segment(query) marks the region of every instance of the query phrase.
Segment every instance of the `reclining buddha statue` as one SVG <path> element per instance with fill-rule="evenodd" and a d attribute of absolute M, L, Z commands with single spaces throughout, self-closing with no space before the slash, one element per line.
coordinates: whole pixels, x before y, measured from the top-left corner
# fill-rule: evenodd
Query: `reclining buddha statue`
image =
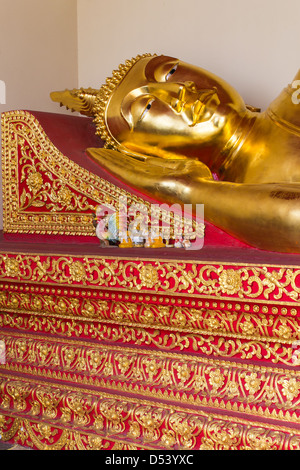
<path fill-rule="evenodd" d="M 50 93 L 52 99 L 82 114 L 94 117 L 96 132 L 106 143 L 105 148 L 89 148 L 86 153 L 107 171 L 130 186 L 160 202 L 171 204 L 204 204 L 205 219 L 225 232 L 254 247 L 271 251 L 300 253 L 300 107 L 295 84 L 300 84 L 300 70 L 292 82 L 270 105 L 264 112 L 246 105 L 238 93 L 224 81 L 211 73 L 171 57 L 145 54 L 128 61 L 119 67 L 99 90 L 89 89 L 68 90 Z"/>

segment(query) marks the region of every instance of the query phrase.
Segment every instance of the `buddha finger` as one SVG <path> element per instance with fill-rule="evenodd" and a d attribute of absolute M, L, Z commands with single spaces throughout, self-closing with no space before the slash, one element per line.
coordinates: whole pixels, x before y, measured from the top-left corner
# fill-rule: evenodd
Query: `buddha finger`
<path fill-rule="evenodd" d="M 149 160 L 147 163 L 135 159 L 130 156 L 121 154 L 121 153 L 115 150 L 99 148 L 87 148 L 87 154 L 104 169 L 130 186 L 137 188 L 146 194 L 150 194 L 153 188 L 154 183 L 158 191 L 162 182 L 166 175 L 166 170 L 155 164 L 149 164 Z"/>
<path fill-rule="evenodd" d="M 117 150 L 108 149 L 102 148 L 88 148 L 86 151 L 89 156 L 94 160 L 101 165 L 101 167 L 109 171 L 114 172 L 125 171 L 123 170 L 134 171 L 135 169 L 138 171 L 143 172 L 145 168 L 145 160 L 139 160 L 128 154 L 122 153 Z"/>

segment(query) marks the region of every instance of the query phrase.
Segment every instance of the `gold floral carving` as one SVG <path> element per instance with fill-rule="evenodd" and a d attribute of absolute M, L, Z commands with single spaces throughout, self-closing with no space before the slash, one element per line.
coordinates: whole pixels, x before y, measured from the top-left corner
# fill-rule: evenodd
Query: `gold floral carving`
<path fill-rule="evenodd" d="M 6 343 L 7 363 L 1 368 L 3 381 L 0 385 L 0 403 L 2 415 L 19 416 L 23 427 L 15 432 L 18 440 L 47 448 L 77 447 L 84 448 L 124 448 L 134 441 L 142 447 L 222 449 L 253 448 L 259 449 L 299 448 L 299 438 L 292 424 L 299 425 L 299 372 L 293 361 L 293 344 L 299 342 L 299 271 L 297 267 L 266 266 L 207 263 L 83 256 L 1 253 L 0 258 L 0 339 Z M 92 386 L 112 391 L 100 397 L 86 392 Z M 269 428 L 243 419 L 244 415 L 269 421 Z M 207 408 L 230 414 L 229 419 L 200 411 Z M 64 382 L 62 396 L 49 382 Z M 81 430 L 71 436 L 69 431 L 71 423 Z M 129 404 L 122 394 L 134 395 L 134 403 Z M 38 390 L 34 387 L 40 377 L 44 386 Z M 282 423 L 286 423 L 294 433 L 283 430 Z M 22 417 L 33 417 L 27 427 Z M 5 436 L 13 433 L 12 427 L 4 430 Z M 274 369 L 274 363 L 289 367 Z M 183 417 L 188 406 L 193 409 Z M 8 381 L 14 374 L 16 379 Z"/>
<path fill-rule="evenodd" d="M 88 346 L 84 342 L 52 339 L 38 336 L 34 339 L 25 335 L 0 334 L 0 339 L 6 343 L 7 353 L 5 369 L 25 374 L 32 374 L 53 379 L 84 384 L 130 392 L 134 390 L 136 395 L 151 395 L 157 398 L 213 408 L 223 409 L 265 417 L 299 423 L 298 409 L 300 402 L 300 376 L 298 370 L 289 370 L 243 364 L 214 359 L 204 360 L 200 357 L 156 351 L 138 350 L 127 347 L 107 346 L 99 344 Z M 15 399 L 17 408 L 23 409 L 27 395 L 24 390 L 24 395 L 19 393 Z M 46 413 L 51 417 L 53 410 Z"/>
<path fill-rule="evenodd" d="M 293 340 L 288 341 L 274 337 L 254 337 L 236 334 L 223 334 L 211 332 L 207 330 L 185 330 L 163 327 L 153 329 L 150 325 L 106 321 L 100 322 L 94 320 L 82 323 L 82 321 L 70 317 L 65 319 L 32 315 L 21 316 L 11 313 L 5 314 L 0 312 L 0 327 L 5 328 L 13 328 L 24 331 L 30 329 L 42 333 L 46 332 L 55 334 L 61 337 L 85 338 L 103 341 L 113 344 L 131 343 L 130 344 L 150 346 L 165 351 L 192 351 L 207 356 L 214 356 L 228 358 L 238 357 L 248 360 L 262 360 L 294 366 L 294 355 Z M 63 309 L 68 304 L 62 303 Z"/>
<path fill-rule="evenodd" d="M 45 294 L 44 292 L 37 294 L 30 292 L 11 292 L 7 289 L 0 292 L 0 304 L 2 312 L 15 312 L 48 316 L 54 316 L 66 319 L 71 318 L 79 320 L 94 320 L 110 323 L 148 328 L 152 327 L 175 331 L 199 333 L 217 336 L 226 336 L 254 340 L 280 342 L 284 344 L 292 344 L 300 339 L 300 331 L 299 318 L 278 314 L 266 314 L 258 312 L 253 314 L 238 310 L 234 311 L 206 308 L 199 308 L 148 304 L 143 302 L 117 301 L 109 301 L 101 299 L 87 298 L 79 296 Z"/>
<path fill-rule="evenodd" d="M 242 267 L 236 265 L 208 264 L 203 261 L 178 261 L 116 258 L 93 256 L 85 256 L 80 258 L 68 255 L 23 255 L 11 253 L 0 253 L 0 280 L 9 279 L 21 281 L 41 282 L 60 285 L 79 285 L 87 287 L 118 288 L 130 290 L 130 292 L 149 292 L 221 299 L 231 299 L 264 302 L 272 301 L 281 304 L 298 306 L 300 293 L 300 269 L 292 267 L 246 265 Z"/>

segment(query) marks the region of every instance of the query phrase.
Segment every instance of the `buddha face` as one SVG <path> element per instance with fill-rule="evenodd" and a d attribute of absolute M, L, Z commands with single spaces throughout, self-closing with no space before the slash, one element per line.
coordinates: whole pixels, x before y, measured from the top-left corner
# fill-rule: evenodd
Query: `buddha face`
<path fill-rule="evenodd" d="M 220 150 L 229 139 L 233 128 L 246 110 L 244 102 L 235 90 L 222 80 L 210 73 L 200 68 L 192 66 L 174 58 L 163 56 L 142 58 L 132 67 L 113 94 L 107 108 L 106 122 L 112 136 L 125 148 L 144 154 L 154 155 L 167 157 L 174 154 L 199 156 L 204 149 L 208 159 L 214 150 Z"/>

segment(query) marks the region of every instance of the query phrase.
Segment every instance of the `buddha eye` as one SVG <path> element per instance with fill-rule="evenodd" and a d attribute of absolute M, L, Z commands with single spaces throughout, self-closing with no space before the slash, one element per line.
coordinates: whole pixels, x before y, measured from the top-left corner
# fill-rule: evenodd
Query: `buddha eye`
<path fill-rule="evenodd" d="M 147 113 L 151 108 L 152 104 L 154 101 L 154 99 L 150 99 L 152 100 L 148 101 L 140 117 L 140 120 L 142 120 Z"/>
<path fill-rule="evenodd" d="M 170 71 L 169 71 L 165 77 L 165 80 L 168 81 L 170 77 L 174 74 L 177 69 L 178 64 L 177 64 L 175 65 L 174 65 Z"/>

